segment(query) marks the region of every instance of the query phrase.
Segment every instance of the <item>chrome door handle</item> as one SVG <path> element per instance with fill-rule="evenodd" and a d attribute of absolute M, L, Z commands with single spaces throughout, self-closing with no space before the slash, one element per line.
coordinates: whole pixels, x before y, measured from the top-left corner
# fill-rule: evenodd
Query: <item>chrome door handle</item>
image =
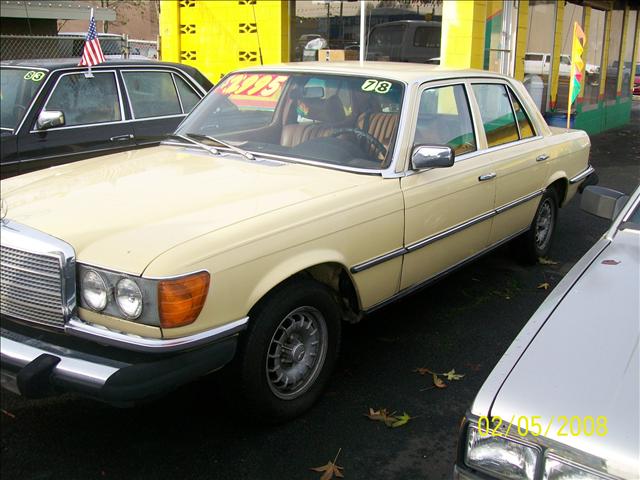
<path fill-rule="evenodd" d="M 127 134 L 125 135 L 115 136 L 110 138 L 110 141 L 114 142 L 119 141 L 123 141 L 130 140 L 134 138 L 134 135 L 132 134 Z"/>
<path fill-rule="evenodd" d="M 498 175 L 494 172 L 490 172 L 492 173 L 484 174 L 478 177 L 478 179 L 480 182 L 490 180 L 496 177 Z"/>
<path fill-rule="evenodd" d="M 542 154 L 537 157 L 536 160 L 538 162 L 544 161 L 550 158 L 549 155 L 546 154 Z"/>

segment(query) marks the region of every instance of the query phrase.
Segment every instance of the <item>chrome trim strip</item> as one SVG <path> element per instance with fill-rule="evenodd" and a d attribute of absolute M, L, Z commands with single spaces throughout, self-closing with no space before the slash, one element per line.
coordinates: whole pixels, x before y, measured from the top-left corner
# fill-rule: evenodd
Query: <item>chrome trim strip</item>
<path fill-rule="evenodd" d="M 67 379 L 71 379 L 86 384 L 100 386 L 104 385 L 111 376 L 122 368 L 125 364 L 118 366 L 101 364 L 79 358 L 73 358 L 65 355 L 62 350 L 52 351 L 37 347 L 42 343 L 37 340 L 29 338 L 30 344 L 23 343 L 6 337 L 3 334 L 1 344 L 1 355 L 2 363 L 5 363 L 22 368 L 43 354 L 55 355 L 61 361 L 54 367 L 54 372 L 62 378 Z"/>
<path fill-rule="evenodd" d="M 443 239 L 483 221 L 491 218 L 496 215 L 495 210 L 491 210 L 468 221 L 441 232 L 409 245 L 406 248 L 409 253 L 413 252 L 430 244 Z"/>
<path fill-rule="evenodd" d="M 528 230 L 528 227 L 488 247 L 441 272 L 429 278 L 422 282 L 409 287 L 399 292 L 391 297 L 376 304 L 369 308 L 364 310 L 365 315 L 371 313 L 401 298 L 429 285 L 434 282 L 437 281 L 487 253 L 510 241 Z"/>
<path fill-rule="evenodd" d="M 247 328 L 249 316 L 215 328 L 189 336 L 170 339 L 160 339 L 141 337 L 118 332 L 84 322 L 76 317 L 72 317 L 65 326 L 65 333 L 92 341 L 133 351 L 157 353 L 176 352 L 222 339 L 240 332 Z"/>
<path fill-rule="evenodd" d="M 583 180 L 594 172 L 596 170 L 590 165 L 588 165 L 588 168 L 582 172 L 571 179 L 569 181 L 570 184 L 574 184 L 579 182 Z"/>
<path fill-rule="evenodd" d="M 502 206 L 496 209 L 496 214 L 499 214 L 535 198 L 542 195 L 545 191 L 544 189 L 532 193 Z"/>
<path fill-rule="evenodd" d="M 402 248 L 397 249 L 380 256 L 373 259 L 351 267 L 350 272 L 353 273 L 358 273 L 362 271 L 377 265 L 384 262 L 405 254 L 409 252 L 406 248 L 402 247 Z"/>
<path fill-rule="evenodd" d="M 401 255 L 411 253 L 430 244 L 443 239 L 481 222 L 489 219 L 497 215 L 531 200 L 543 194 L 545 190 L 544 189 L 532 193 L 515 200 L 502 206 L 480 215 L 470 220 L 455 226 L 449 229 L 436 234 L 395 250 L 356 265 L 350 268 L 350 273 L 358 273 L 372 267 Z"/>

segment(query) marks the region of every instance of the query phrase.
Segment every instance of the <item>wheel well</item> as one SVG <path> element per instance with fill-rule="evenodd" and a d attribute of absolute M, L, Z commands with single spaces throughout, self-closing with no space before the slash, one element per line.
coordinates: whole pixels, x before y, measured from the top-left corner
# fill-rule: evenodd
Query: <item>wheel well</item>
<path fill-rule="evenodd" d="M 271 289 L 252 307 L 252 311 L 266 299 L 274 291 L 285 287 L 297 278 L 302 277 L 312 278 L 314 280 L 325 285 L 334 292 L 337 303 L 343 312 L 344 319 L 353 322 L 359 321 L 360 314 L 360 304 L 355 286 L 346 268 L 338 263 L 324 263 L 309 267 L 287 278 Z"/>
<path fill-rule="evenodd" d="M 556 192 L 557 197 L 558 201 L 558 207 L 564 206 L 568 184 L 567 179 L 562 178 L 555 181 L 546 188 L 550 189 L 553 188 Z"/>

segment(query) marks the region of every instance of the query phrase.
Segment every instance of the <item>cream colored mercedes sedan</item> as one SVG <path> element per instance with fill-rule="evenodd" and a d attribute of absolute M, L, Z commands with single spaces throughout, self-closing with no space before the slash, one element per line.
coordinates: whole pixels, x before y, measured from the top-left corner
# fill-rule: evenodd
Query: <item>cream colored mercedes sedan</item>
<path fill-rule="evenodd" d="M 523 257 L 531 261 L 549 251 L 559 209 L 595 177 L 588 161 L 590 142 L 585 132 L 549 128 L 522 85 L 513 79 L 483 71 L 449 70 L 436 66 L 384 63 L 306 63 L 243 70 L 227 75 L 160 147 L 115 154 L 16 177 L 2 182 L 1 269 L 1 366 L 3 387 L 31 398 L 71 391 L 122 406 L 148 400 L 228 364 L 239 387 L 239 394 L 260 418 L 280 421 L 303 413 L 320 396 L 338 356 L 342 321 L 358 322 L 366 314 L 424 286 L 507 241 L 517 240 Z"/>

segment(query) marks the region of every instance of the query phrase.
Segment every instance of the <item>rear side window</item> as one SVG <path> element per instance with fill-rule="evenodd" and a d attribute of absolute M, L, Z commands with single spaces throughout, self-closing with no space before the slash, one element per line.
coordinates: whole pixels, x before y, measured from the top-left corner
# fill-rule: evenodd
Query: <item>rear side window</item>
<path fill-rule="evenodd" d="M 414 36 L 413 43 L 413 47 L 434 48 L 440 48 L 441 32 L 440 28 L 430 27 L 420 27 L 416 29 Z"/>
<path fill-rule="evenodd" d="M 414 141 L 414 145 L 446 145 L 451 147 L 457 156 L 473 151 L 477 149 L 468 103 L 464 87 L 460 85 L 445 86 L 427 89 L 421 95 L 419 112 Z"/>
<path fill-rule="evenodd" d="M 198 102 L 199 102 L 200 98 L 194 91 L 193 88 L 188 85 L 187 82 L 177 75 L 174 75 L 174 77 L 183 107 L 184 113 L 189 113 Z"/>
<path fill-rule="evenodd" d="M 519 140 L 518 130 L 507 91 L 505 86 L 500 84 L 474 84 L 472 87 L 481 113 L 481 117 L 487 140 L 488 147 L 493 147 Z"/>
<path fill-rule="evenodd" d="M 61 77 L 46 105 L 44 110 L 53 111 L 62 111 L 65 118 L 65 126 L 74 126 L 117 121 L 121 120 L 120 102 L 116 84 L 115 74 L 111 72 L 99 72 L 93 74 L 92 78 L 85 77 L 84 73 L 68 74 Z"/>
<path fill-rule="evenodd" d="M 148 71 L 124 71 L 122 73 L 133 112 L 134 118 L 145 118 L 177 115 L 182 113 L 177 93 L 172 78 L 172 74 L 168 72 Z"/>
<path fill-rule="evenodd" d="M 531 123 L 520 102 L 513 92 L 509 88 L 509 94 L 512 102 L 519 128 L 520 132 L 520 138 L 523 139 L 529 138 L 535 136 L 535 134 Z"/>

